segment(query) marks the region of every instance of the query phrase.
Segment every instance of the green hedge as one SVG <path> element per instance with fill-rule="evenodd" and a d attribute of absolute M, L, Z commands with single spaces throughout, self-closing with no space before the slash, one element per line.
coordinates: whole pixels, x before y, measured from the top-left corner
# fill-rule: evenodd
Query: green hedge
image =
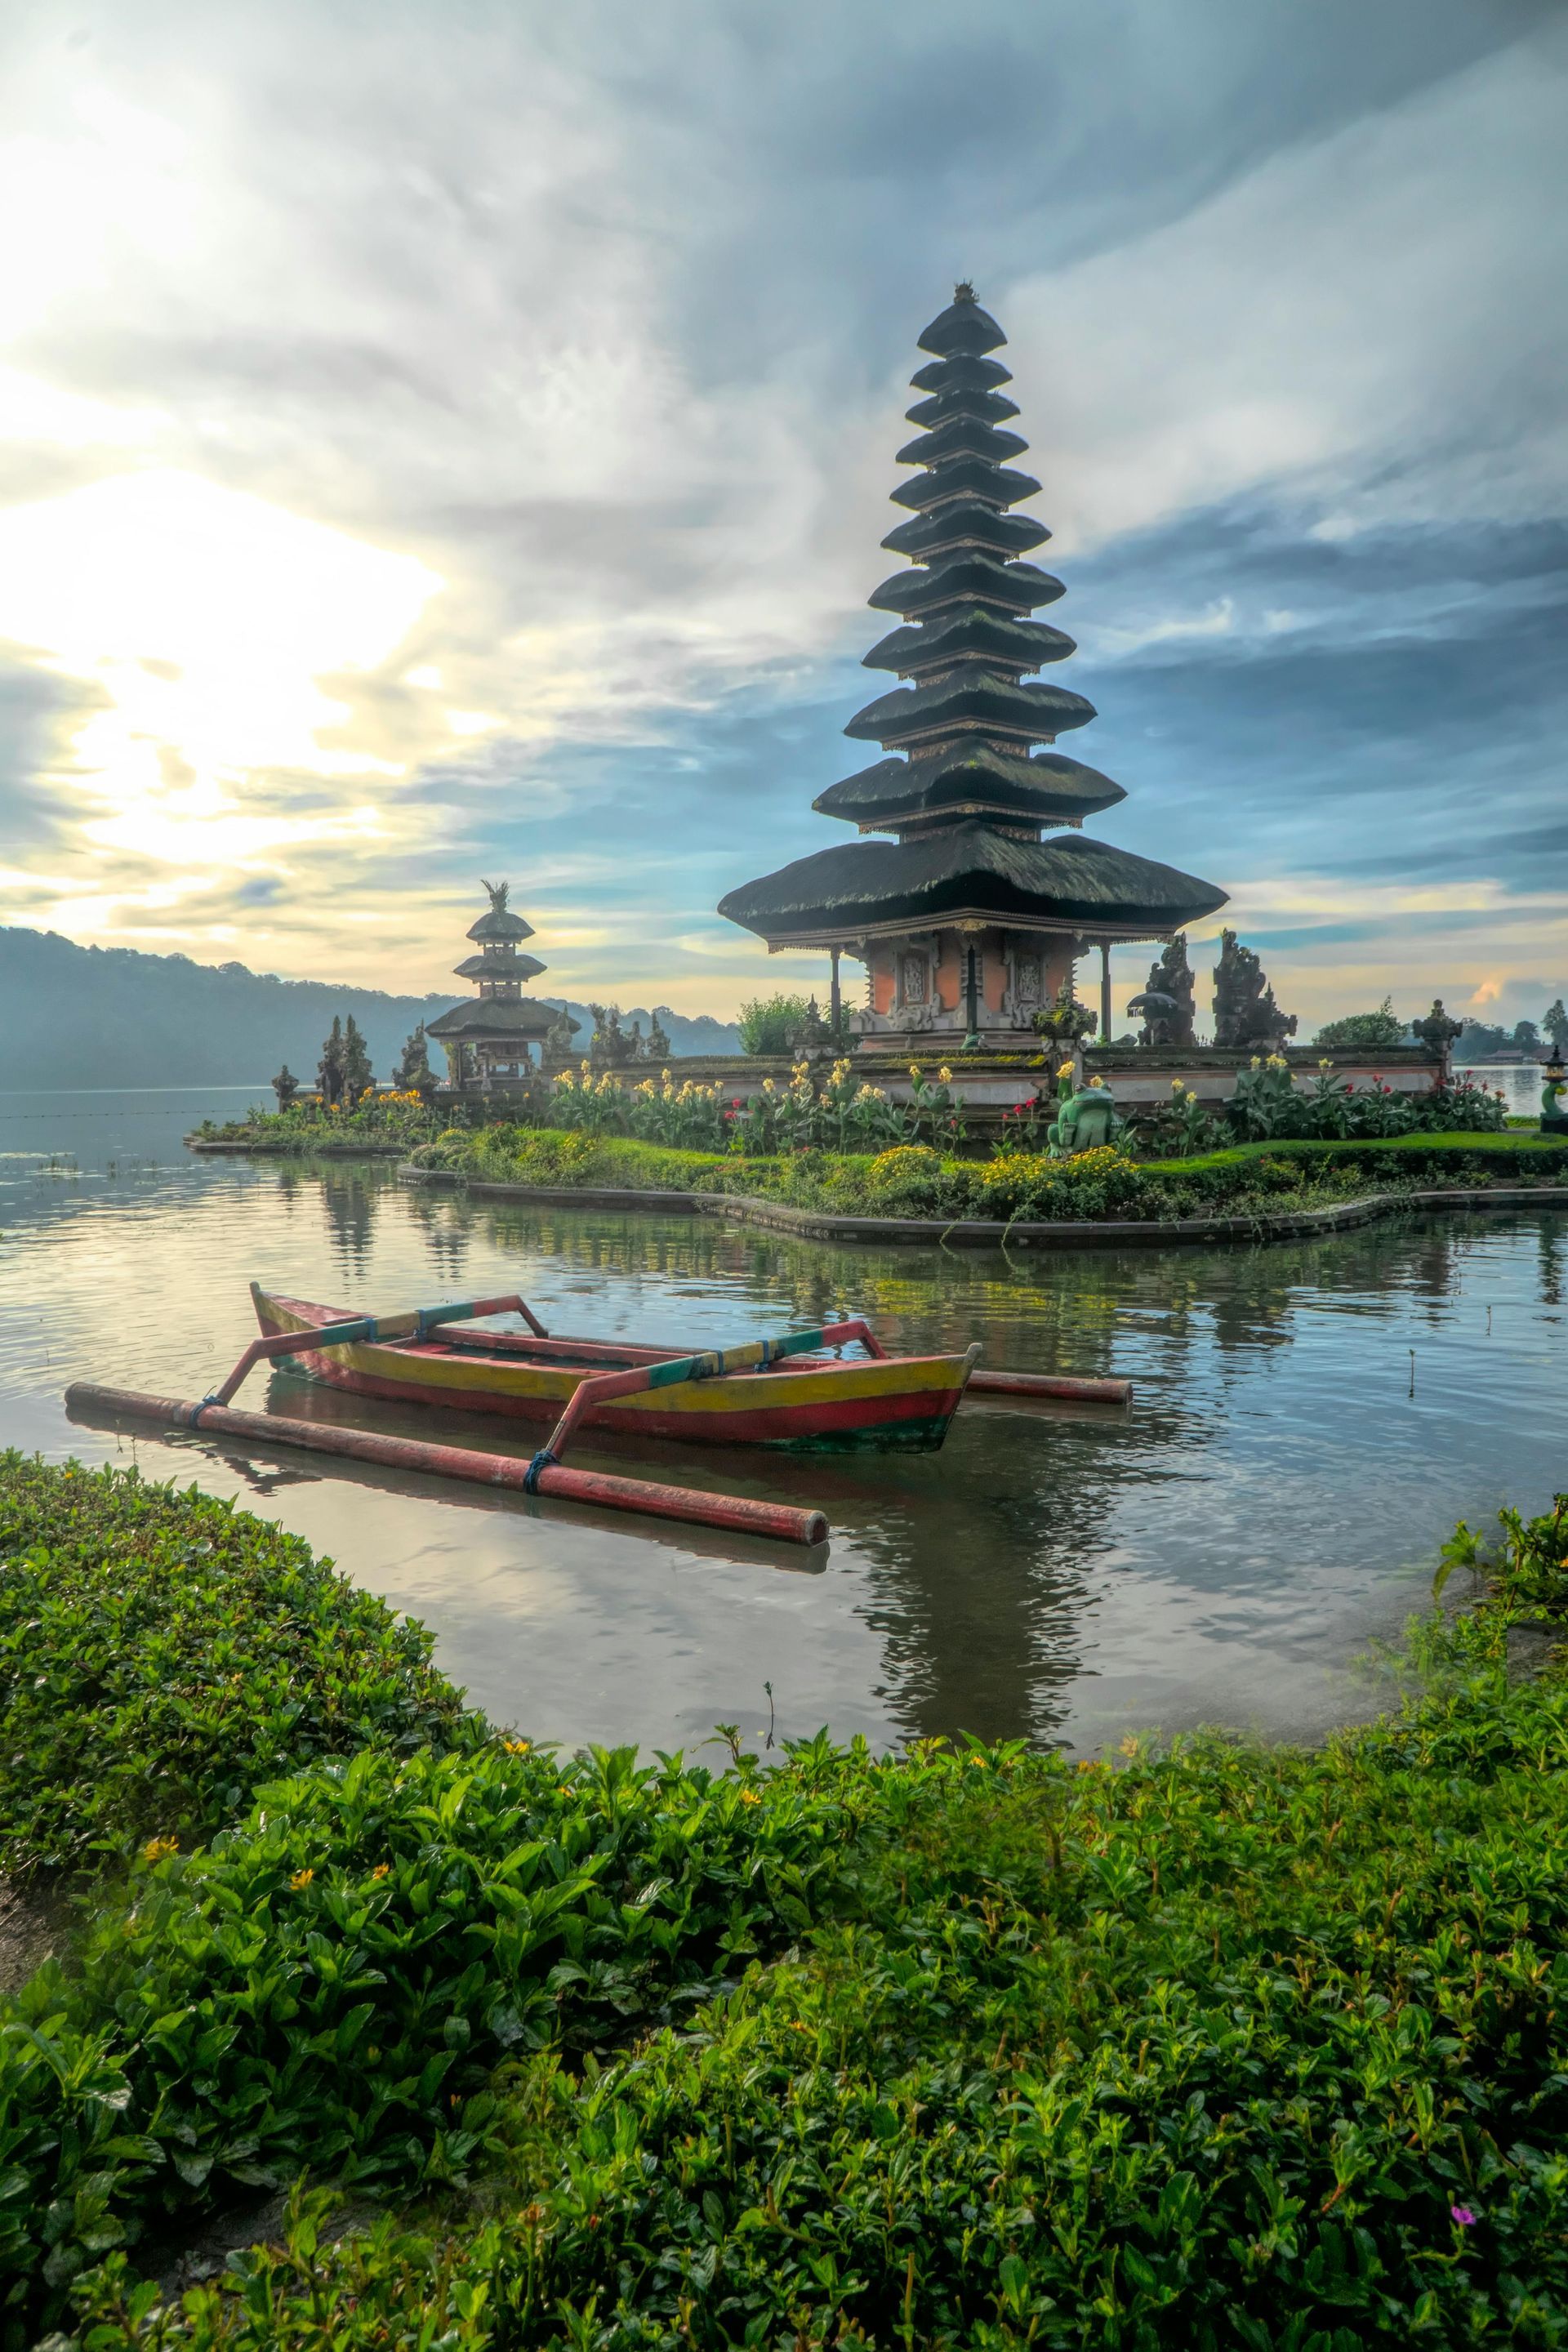
<path fill-rule="evenodd" d="M 1568 1143 L 1533 1129 L 1496 1132 L 1416 1133 L 1394 1138 L 1335 1140 L 1286 1139 L 1239 1144 L 1184 1159 L 1145 1161 L 1145 1172 L 1183 1178 L 1211 1170 L 1247 1169 L 1269 1159 L 1305 1167 L 1351 1167 L 1376 1171 L 1389 1165 L 1449 1171 L 1457 1160 L 1471 1160 L 1490 1177 L 1519 1165 L 1527 1171 L 1525 1181 L 1534 1173 L 1555 1181 L 1568 1167 Z"/>

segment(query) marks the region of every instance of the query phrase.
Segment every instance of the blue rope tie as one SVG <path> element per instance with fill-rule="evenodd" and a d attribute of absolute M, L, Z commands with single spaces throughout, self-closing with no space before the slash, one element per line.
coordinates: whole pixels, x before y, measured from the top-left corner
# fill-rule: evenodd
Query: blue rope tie
<path fill-rule="evenodd" d="M 530 1461 L 523 1480 L 523 1491 L 531 1495 L 538 1494 L 538 1482 L 540 1475 L 547 1466 L 558 1466 L 558 1457 L 546 1447 L 537 1452 Z"/>

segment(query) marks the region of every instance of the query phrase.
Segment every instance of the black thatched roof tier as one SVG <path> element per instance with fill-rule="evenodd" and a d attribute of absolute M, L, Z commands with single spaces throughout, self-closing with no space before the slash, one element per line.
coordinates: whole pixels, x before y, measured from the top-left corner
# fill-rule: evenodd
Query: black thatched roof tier
<path fill-rule="evenodd" d="M 979 356 L 1005 344 L 1006 337 L 995 320 L 980 306 L 968 282 L 961 282 L 955 289 L 953 302 L 926 327 L 917 341 L 921 349 L 945 358 L 956 355 Z"/>
<path fill-rule="evenodd" d="M 1003 509 L 1037 495 L 1041 486 L 1033 477 L 973 457 L 961 456 L 935 464 L 930 470 L 898 487 L 891 494 L 893 501 L 921 513 L 955 498 L 975 499 Z"/>
<path fill-rule="evenodd" d="M 1204 919 L 1226 902 L 1227 894 L 1190 875 L 1074 833 L 1033 842 L 973 819 L 895 844 L 861 842 L 824 850 L 727 895 L 718 911 L 773 942 L 830 943 L 975 920 L 1013 928 L 1078 931 L 1092 937 L 1155 938 Z"/>
<path fill-rule="evenodd" d="M 428 1037 L 473 1043 L 489 1038 L 521 1041 L 544 1037 L 558 1017 L 555 1009 L 536 1000 L 491 998 L 464 1002 L 426 1025 Z"/>
<path fill-rule="evenodd" d="M 1068 657 L 1076 650 L 1074 639 L 1047 624 L 997 616 L 976 604 L 957 608 L 951 617 L 917 626 L 902 626 L 882 638 L 863 659 L 863 667 L 890 670 L 910 677 L 965 659 L 979 660 L 1016 673 Z"/>
<path fill-rule="evenodd" d="M 1094 706 L 1082 696 L 1047 683 L 1014 684 L 974 664 L 965 664 L 925 686 L 900 688 L 875 699 L 846 724 L 845 733 L 854 739 L 875 740 L 890 749 L 950 734 L 998 733 L 1025 744 L 1049 740 L 1057 735 L 1089 723 L 1096 715 Z"/>
<path fill-rule="evenodd" d="M 505 907 L 492 907 L 468 929 L 467 938 L 481 943 L 500 943 L 519 941 L 533 935 L 533 927 Z"/>
<path fill-rule="evenodd" d="M 955 354 L 950 357 L 931 361 L 917 371 L 910 380 L 913 388 L 932 394 L 952 389 L 994 390 L 1013 380 L 1011 372 L 1002 363 L 991 358 Z"/>
<path fill-rule="evenodd" d="M 911 569 L 890 577 L 873 591 L 868 601 L 873 610 L 891 611 L 910 619 L 929 617 L 948 606 L 975 603 L 1002 613 L 1026 614 L 1065 594 L 1061 581 L 1029 563 L 1002 563 L 979 553 L 963 557 L 939 569 Z"/>
<path fill-rule="evenodd" d="M 979 416 L 956 415 L 923 432 L 895 453 L 897 464 L 929 467 L 959 456 L 976 457 L 991 464 L 1001 465 L 1023 453 L 1029 446 L 1019 434 L 998 428 Z"/>
<path fill-rule="evenodd" d="M 1003 558 L 1023 555 L 1049 540 L 1051 531 L 1031 516 L 1007 513 L 974 499 L 960 499 L 900 523 L 879 542 L 884 549 L 926 563 L 942 554 L 971 549 L 994 553 Z"/>
<path fill-rule="evenodd" d="M 1100 772 L 1058 751 L 1042 751 L 1026 758 L 1011 757 L 985 744 L 910 760 L 888 758 L 829 788 L 812 803 L 816 811 L 856 824 L 865 830 L 896 830 L 942 816 L 959 817 L 984 814 L 1037 826 L 1077 824 L 1126 798 L 1124 789 Z"/>
<path fill-rule="evenodd" d="M 547 968 L 544 962 L 526 953 L 513 953 L 502 959 L 492 952 L 466 958 L 454 971 L 454 976 L 479 981 L 503 979 L 521 981 L 537 975 Z"/>
<path fill-rule="evenodd" d="M 1017 404 L 1004 394 L 984 388 L 955 385 L 936 393 L 905 411 L 907 421 L 920 426 L 934 427 L 953 417 L 978 419 L 997 426 L 1020 414 Z"/>

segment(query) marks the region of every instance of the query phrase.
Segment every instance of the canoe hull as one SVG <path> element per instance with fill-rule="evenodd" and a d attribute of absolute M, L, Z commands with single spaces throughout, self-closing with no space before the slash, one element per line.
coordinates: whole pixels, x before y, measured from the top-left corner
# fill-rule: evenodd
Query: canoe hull
<path fill-rule="evenodd" d="M 930 1452 L 941 1447 L 978 1350 L 957 1356 L 853 1360 L 806 1359 L 761 1373 L 744 1373 L 635 1393 L 590 1408 L 581 1425 L 587 1430 L 677 1442 L 834 1454 L 870 1451 Z M 434 1339 L 424 1342 L 366 1342 L 289 1358 L 329 1385 L 351 1393 L 437 1410 L 506 1415 L 552 1428 L 582 1379 L 595 1366 L 479 1353 L 470 1342 L 459 1348 Z M 258 1291 L 256 1310 L 264 1333 L 293 1332 L 348 1319 L 345 1311 Z"/>

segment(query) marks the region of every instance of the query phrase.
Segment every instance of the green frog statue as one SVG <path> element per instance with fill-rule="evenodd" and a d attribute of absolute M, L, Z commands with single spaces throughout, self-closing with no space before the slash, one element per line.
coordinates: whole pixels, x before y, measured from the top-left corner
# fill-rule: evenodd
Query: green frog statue
<path fill-rule="evenodd" d="M 1112 1142 L 1120 1125 L 1113 1097 L 1101 1077 L 1096 1076 L 1080 1085 L 1074 1086 L 1068 1064 L 1059 1081 L 1059 1106 L 1058 1115 L 1047 1129 L 1047 1142 L 1051 1157 L 1064 1158 Z"/>

